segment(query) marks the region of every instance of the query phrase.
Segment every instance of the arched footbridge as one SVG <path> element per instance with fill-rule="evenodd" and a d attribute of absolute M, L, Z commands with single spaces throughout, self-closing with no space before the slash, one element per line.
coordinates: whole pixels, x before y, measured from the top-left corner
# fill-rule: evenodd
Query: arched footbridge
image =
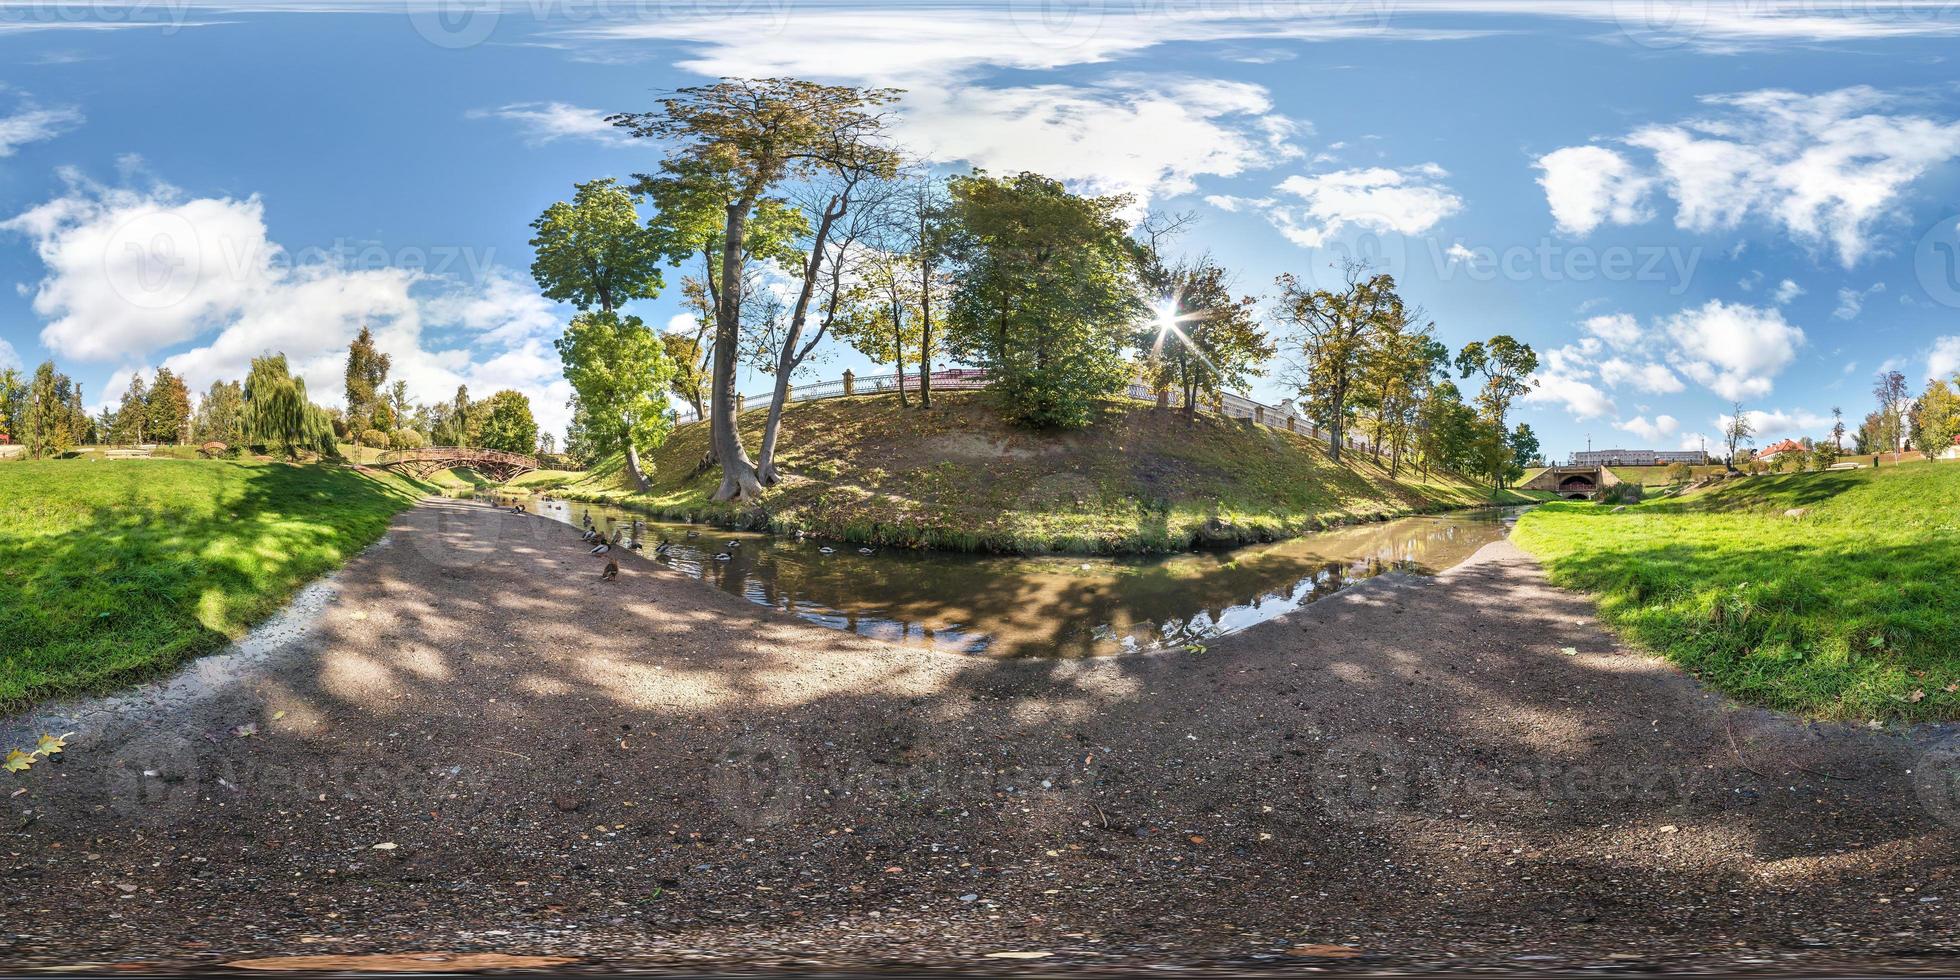
<path fill-rule="evenodd" d="M 455 447 L 428 447 L 419 449 L 393 450 L 382 454 L 376 465 L 397 469 L 422 479 L 439 470 L 453 468 L 470 468 L 501 482 L 540 468 L 539 460 L 533 456 L 492 450 Z"/>

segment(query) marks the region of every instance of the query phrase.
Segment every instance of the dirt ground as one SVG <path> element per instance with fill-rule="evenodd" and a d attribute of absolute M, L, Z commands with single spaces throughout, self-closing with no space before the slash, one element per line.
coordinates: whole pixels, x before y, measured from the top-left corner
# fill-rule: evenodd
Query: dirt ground
<path fill-rule="evenodd" d="M 923 653 L 831 631 L 689 582 L 633 555 L 612 584 L 566 526 L 465 501 L 435 501 L 404 513 L 385 541 L 312 590 L 243 649 L 197 662 L 176 678 L 114 698 L 58 704 L 0 722 L 6 745 L 73 730 L 63 755 L 0 781 L 0 967 L 133 962 L 184 970 L 252 956 L 451 950 L 574 956 L 594 969 L 955 967 L 1039 972 L 1149 965 L 1225 970 L 1952 970 L 1960 966 L 1952 730 L 1812 725 L 1734 707 L 1651 659 L 1619 648 L 1578 597 L 1549 588 L 1528 558 L 1502 542 L 1435 580 L 1383 578 L 1194 652 L 1085 661 L 1003 661 Z"/>

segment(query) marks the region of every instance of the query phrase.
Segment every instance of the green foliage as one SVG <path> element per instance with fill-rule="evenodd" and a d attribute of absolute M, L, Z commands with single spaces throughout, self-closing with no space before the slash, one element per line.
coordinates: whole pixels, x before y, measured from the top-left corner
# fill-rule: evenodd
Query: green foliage
<path fill-rule="evenodd" d="M 1310 287 L 1288 273 L 1277 278 L 1281 291 L 1278 314 L 1292 329 L 1289 342 L 1297 352 L 1303 374 L 1297 379 L 1304 412 L 1313 425 L 1332 434 L 1333 456 L 1338 462 L 1346 448 L 1352 400 L 1367 368 L 1372 341 L 1380 334 L 1403 331 L 1409 318 L 1393 277 L 1387 274 L 1368 275 L 1366 266 L 1352 263 L 1344 270 L 1344 285 L 1338 290 Z"/>
<path fill-rule="evenodd" d="M 660 336 L 661 344 L 674 369 L 669 385 L 670 392 L 694 409 L 698 416 L 706 417 L 705 403 L 708 393 L 708 376 L 704 366 L 702 345 L 693 337 L 678 332 L 667 332 Z"/>
<path fill-rule="evenodd" d="M 389 434 L 389 446 L 394 449 L 418 449 L 426 446 L 426 440 L 422 433 L 414 429 L 400 428 Z"/>
<path fill-rule="evenodd" d="M 29 391 L 29 385 L 16 368 L 0 369 L 0 438 L 0 442 L 19 442 Z"/>
<path fill-rule="evenodd" d="M 574 201 L 553 203 L 531 224 L 536 236 L 530 241 L 536 255 L 531 272 L 545 296 L 584 310 L 612 311 L 629 301 L 657 296 L 664 284 L 660 270 L 660 239 L 641 224 L 637 209 L 640 197 L 607 178 L 575 184 Z"/>
<path fill-rule="evenodd" d="M 63 454 L 81 444 L 88 427 L 88 417 L 80 405 L 80 391 L 71 378 L 57 371 L 51 360 L 38 366 L 26 395 L 24 407 L 20 411 L 20 439 L 30 458 L 39 459 Z"/>
<path fill-rule="evenodd" d="M 139 444 L 147 442 L 149 426 L 148 389 L 140 373 L 134 373 L 115 415 L 114 427 L 109 437 L 110 442 L 122 444 Z"/>
<path fill-rule="evenodd" d="M 1639 503 L 1644 497 L 1644 488 L 1642 484 L 1634 482 L 1621 482 L 1604 488 L 1599 495 L 1598 503 L 1612 505 L 1629 505 Z"/>
<path fill-rule="evenodd" d="M 1486 379 L 1476 399 L 1481 414 L 1502 429 L 1506 422 L 1511 402 L 1530 391 L 1533 386 L 1532 374 L 1537 370 L 1539 359 L 1532 347 L 1508 335 L 1497 335 L 1486 341 L 1474 341 L 1466 345 L 1457 356 L 1455 364 L 1464 379 L 1480 374 Z"/>
<path fill-rule="evenodd" d="M 1514 428 L 1509 437 L 1509 445 L 1512 451 L 1512 460 L 1515 471 L 1521 472 L 1537 460 L 1540 452 L 1540 442 L 1529 425 L 1521 422 Z"/>
<path fill-rule="evenodd" d="M 646 453 L 664 443 L 672 422 L 664 407 L 674 368 L 661 343 L 639 318 L 599 312 L 579 313 L 555 344 L 578 401 L 579 431 L 593 442 L 584 451 L 600 454 L 628 449 Z"/>
<path fill-rule="evenodd" d="M 1933 380 L 1919 399 L 1912 413 L 1912 427 L 1916 446 L 1930 457 L 1936 457 L 1954 444 L 1956 433 L 1960 433 L 1960 397 L 1947 381 Z"/>
<path fill-rule="evenodd" d="M 243 388 L 242 432 L 247 443 L 276 451 L 290 458 L 297 458 L 303 450 L 329 457 L 336 454 L 332 421 L 327 412 L 309 402 L 304 379 L 291 375 L 284 353 L 254 358 Z"/>
<path fill-rule="evenodd" d="M 420 498 L 421 490 L 397 478 L 330 466 L 157 459 L 134 465 L 107 466 L 76 459 L 0 465 L 0 610 L 0 711 L 20 707 L 34 699 L 127 682 L 217 648 L 281 607 L 300 586 L 361 550 L 385 531 L 392 515 Z"/>
<path fill-rule="evenodd" d="M 1513 539 L 1545 560 L 1555 583 L 1597 593 L 1601 617 L 1618 630 L 1736 698 L 1771 708 L 1830 718 L 1960 719 L 1960 575 L 1960 528 L 1955 521 L 1952 502 L 1960 498 L 1960 466 L 1921 463 L 1872 469 L 1763 477 L 1728 482 L 1681 497 L 1647 502 L 1620 514 L 1582 504 L 1557 503 L 1538 508 L 1521 519 Z"/>
<path fill-rule="evenodd" d="M 1683 485 L 1689 483 L 1693 478 L 1693 468 L 1689 463 L 1677 462 L 1666 467 L 1665 476 L 1668 483 L 1675 485 Z"/>
<path fill-rule="evenodd" d="M 184 441 L 191 412 L 189 390 L 181 378 L 167 368 L 159 368 L 146 400 L 148 436 L 150 440 L 160 443 L 173 444 Z"/>
<path fill-rule="evenodd" d="M 243 390 L 239 382 L 220 382 L 213 383 L 199 404 L 192 425 L 194 441 L 201 442 L 217 441 L 232 445 L 242 444 Z"/>
<path fill-rule="evenodd" d="M 369 327 L 363 326 L 355 340 L 350 344 L 345 373 L 346 423 L 358 445 L 377 446 L 366 437 L 368 432 L 389 427 L 389 420 L 377 418 L 377 412 L 384 400 L 383 385 L 391 365 L 391 358 L 377 349 Z"/>
<path fill-rule="evenodd" d="M 531 454 L 537 451 L 538 427 L 533 417 L 528 397 L 514 390 L 503 390 L 495 393 L 484 403 L 481 448 L 521 454 Z"/>
<path fill-rule="evenodd" d="M 1146 312 L 1137 281 L 1138 254 L 1121 214 L 1129 199 L 1122 197 L 1093 198 L 1071 194 L 1057 181 L 1028 172 L 1002 179 L 978 171 L 951 181 L 953 240 L 950 253 L 960 273 L 947 326 L 947 344 L 954 357 L 990 372 L 992 389 L 1009 418 L 1031 427 L 1078 427 L 1089 423 L 1096 399 L 1122 389 L 1129 373 L 1122 354 L 1132 327 Z"/>
<path fill-rule="evenodd" d="M 1154 319 L 1145 322 L 1132 341 L 1142 351 L 1144 380 L 1158 390 L 1178 389 L 1186 418 L 1194 416 L 1198 402 L 1214 402 L 1226 391 L 1246 392 L 1262 363 L 1273 356 L 1277 349 L 1259 324 L 1254 296 L 1233 297 L 1228 271 L 1207 256 L 1166 268 L 1151 256 L 1145 268 L 1162 269 L 1161 274 L 1146 277 L 1163 293 Z"/>

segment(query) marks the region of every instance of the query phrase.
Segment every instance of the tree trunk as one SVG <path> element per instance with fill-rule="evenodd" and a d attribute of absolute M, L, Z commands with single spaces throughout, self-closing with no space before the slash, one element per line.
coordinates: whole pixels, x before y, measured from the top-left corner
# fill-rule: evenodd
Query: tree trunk
<path fill-rule="evenodd" d="M 824 210 L 814 237 L 805 269 L 801 289 L 782 343 L 761 447 L 756 466 L 756 478 L 762 486 L 771 486 L 781 481 L 774 465 L 774 457 L 780 431 L 780 423 L 790 385 L 790 377 L 808 350 L 798 351 L 797 346 L 807 319 L 808 309 L 821 268 L 829 234 L 837 218 L 843 215 L 847 207 L 847 198 L 834 197 Z"/>
<path fill-rule="evenodd" d="M 723 479 L 714 496 L 715 501 L 753 501 L 761 496 L 762 488 L 756 467 L 746 452 L 740 438 L 734 381 L 739 330 L 739 295 L 727 294 L 717 303 L 711 423 L 711 445 L 723 471 Z M 746 226 L 754 195 L 750 194 L 728 205 L 722 252 L 722 283 L 742 282 L 741 268 Z"/>
<path fill-rule="evenodd" d="M 650 483 L 642 469 L 638 452 L 629 431 L 623 431 L 622 436 L 626 469 L 635 489 L 643 493 L 650 489 Z"/>

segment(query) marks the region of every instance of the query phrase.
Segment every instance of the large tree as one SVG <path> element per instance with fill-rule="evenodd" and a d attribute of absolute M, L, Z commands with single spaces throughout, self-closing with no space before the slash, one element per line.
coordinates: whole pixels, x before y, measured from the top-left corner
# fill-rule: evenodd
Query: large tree
<path fill-rule="evenodd" d="M 1879 452 L 1897 452 L 1903 450 L 1907 431 L 1907 416 L 1911 403 L 1910 389 L 1905 377 L 1901 372 L 1895 370 L 1880 374 L 1874 383 L 1873 392 L 1878 405 L 1878 425 L 1876 436 L 1881 448 Z"/>
<path fill-rule="evenodd" d="M 181 378 L 167 368 L 159 368 L 149 391 L 146 402 L 147 412 L 147 428 L 150 438 L 163 443 L 176 443 L 185 439 L 191 413 L 190 394 L 187 386 Z"/>
<path fill-rule="evenodd" d="M 882 108 L 896 99 L 896 91 L 824 85 L 798 79 L 727 79 L 712 85 L 684 88 L 661 100 L 658 111 L 615 115 L 611 120 L 636 136 L 666 141 L 673 149 L 672 162 L 693 172 L 699 183 L 716 191 L 721 200 L 722 224 L 717 282 L 730 288 L 745 281 L 748 222 L 760 201 L 783 182 L 808 179 L 864 157 L 865 149 L 880 140 L 884 126 Z M 716 500 L 754 500 L 762 494 L 762 475 L 740 441 L 734 381 L 742 321 L 739 289 L 723 288 L 715 305 L 714 367 L 711 378 L 711 444 L 724 473 Z"/>
<path fill-rule="evenodd" d="M 28 384 L 16 368 L 0 369 L 0 443 L 19 443 L 21 423 L 29 389 Z"/>
<path fill-rule="evenodd" d="M 148 387 L 140 373 L 134 373 L 123 396 L 115 417 L 114 429 L 110 441 L 121 444 L 136 445 L 146 442 L 149 429 Z"/>
<path fill-rule="evenodd" d="M 521 454 L 530 454 L 538 451 L 538 426 L 533 416 L 528 397 L 517 391 L 508 389 L 496 392 L 483 403 L 482 448 Z"/>
<path fill-rule="evenodd" d="M 1227 390 L 1244 392 L 1264 362 L 1277 352 L 1258 321 L 1255 297 L 1232 295 L 1230 275 L 1207 255 L 1165 267 L 1154 254 L 1146 259 L 1146 268 L 1157 266 L 1164 270 L 1157 278 L 1156 316 L 1142 324 L 1135 343 L 1142 352 L 1146 378 L 1161 391 L 1174 386 L 1182 396 L 1182 412 L 1187 420 L 1194 419 L 1200 401 L 1214 401 Z"/>
<path fill-rule="evenodd" d="M 355 340 L 350 344 L 345 371 L 345 390 L 347 427 L 356 445 L 362 445 L 364 432 L 373 429 L 386 430 L 393 427 L 376 423 L 376 414 L 386 396 L 383 386 L 391 365 L 391 358 L 376 347 L 370 329 L 364 325 Z"/>
<path fill-rule="evenodd" d="M 1287 273 L 1277 279 L 1281 292 L 1278 315 L 1292 327 L 1290 343 L 1296 356 L 1296 381 L 1310 420 L 1329 432 L 1331 457 L 1339 463 L 1346 439 L 1351 399 L 1363 373 L 1371 338 L 1386 325 L 1405 323 L 1406 312 L 1393 277 L 1385 273 L 1370 274 L 1366 264 L 1350 263 L 1343 269 L 1342 285 L 1337 289 L 1311 288 Z"/>
<path fill-rule="evenodd" d="M 1539 362 L 1536 352 L 1528 345 L 1508 335 L 1497 335 L 1486 341 L 1474 341 L 1466 345 L 1456 357 L 1455 365 L 1465 379 L 1478 374 L 1485 379 L 1477 398 L 1480 413 L 1496 425 L 1501 434 L 1505 431 L 1509 408 L 1514 400 L 1532 390 L 1538 384 L 1533 376 Z"/>
<path fill-rule="evenodd" d="M 1140 249 L 1128 236 L 1124 213 L 1131 203 L 1128 197 L 1089 197 L 1070 193 L 1060 182 L 1031 172 L 999 178 L 979 171 L 950 182 L 953 239 L 948 252 L 960 271 L 947 323 L 947 345 L 954 357 L 987 370 L 994 394 L 1008 418 L 1032 427 L 1077 427 L 1088 423 L 1095 399 L 1121 391 L 1130 375 L 1125 353 L 1133 326 L 1147 313 L 1138 276 Z"/>
<path fill-rule="evenodd" d="M 574 431 L 584 438 L 579 451 L 592 453 L 621 452 L 634 487 L 643 491 L 650 486 L 640 463 L 640 454 L 662 445 L 671 427 L 671 418 L 664 408 L 674 368 L 658 338 L 636 317 L 600 312 L 587 312 L 577 315 L 556 343 L 567 378 L 576 393 L 578 406 Z"/>
<path fill-rule="evenodd" d="M 552 203 L 531 225 L 536 233 L 531 242 L 535 256 L 531 271 L 545 296 L 584 310 L 615 311 L 631 300 L 656 297 L 664 286 L 660 266 L 663 257 L 658 237 L 642 224 L 638 213 L 639 195 L 608 178 L 576 184 L 573 201 Z"/>
<path fill-rule="evenodd" d="M 38 366 L 28 390 L 20 424 L 21 438 L 29 456 L 36 459 L 65 453 L 79 444 L 88 424 L 86 414 L 78 409 L 79 387 L 68 376 L 57 371 L 51 360 Z"/>
<path fill-rule="evenodd" d="M 199 403 L 192 425 L 195 440 L 202 442 L 216 441 L 237 446 L 242 441 L 243 392 L 240 383 L 219 381 L 213 383 Z"/>
<path fill-rule="evenodd" d="M 254 358 L 243 386 L 242 430 L 248 444 L 276 450 L 290 458 L 297 458 L 301 451 L 310 450 L 325 456 L 334 453 L 332 420 L 328 413 L 309 401 L 304 379 L 291 374 L 285 354 L 281 353 Z"/>
<path fill-rule="evenodd" d="M 1960 395 L 1956 395 L 1954 387 L 1942 380 L 1932 380 L 1915 405 L 1911 416 L 1914 443 L 1931 459 L 1938 460 L 1941 454 L 1954 445 L 1956 433 L 1960 433 Z"/>
<path fill-rule="evenodd" d="M 1742 402 L 1737 401 L 1732 404 L 1731 412 L 1723 427 L 1723 437 L 1727 452 L 1726 466 L 1731 470 L 1735 469 L 1738 455 L 1742 448 L 1753 442 L 1755 431 L 1754 425 L 1745 410 Z"/>

